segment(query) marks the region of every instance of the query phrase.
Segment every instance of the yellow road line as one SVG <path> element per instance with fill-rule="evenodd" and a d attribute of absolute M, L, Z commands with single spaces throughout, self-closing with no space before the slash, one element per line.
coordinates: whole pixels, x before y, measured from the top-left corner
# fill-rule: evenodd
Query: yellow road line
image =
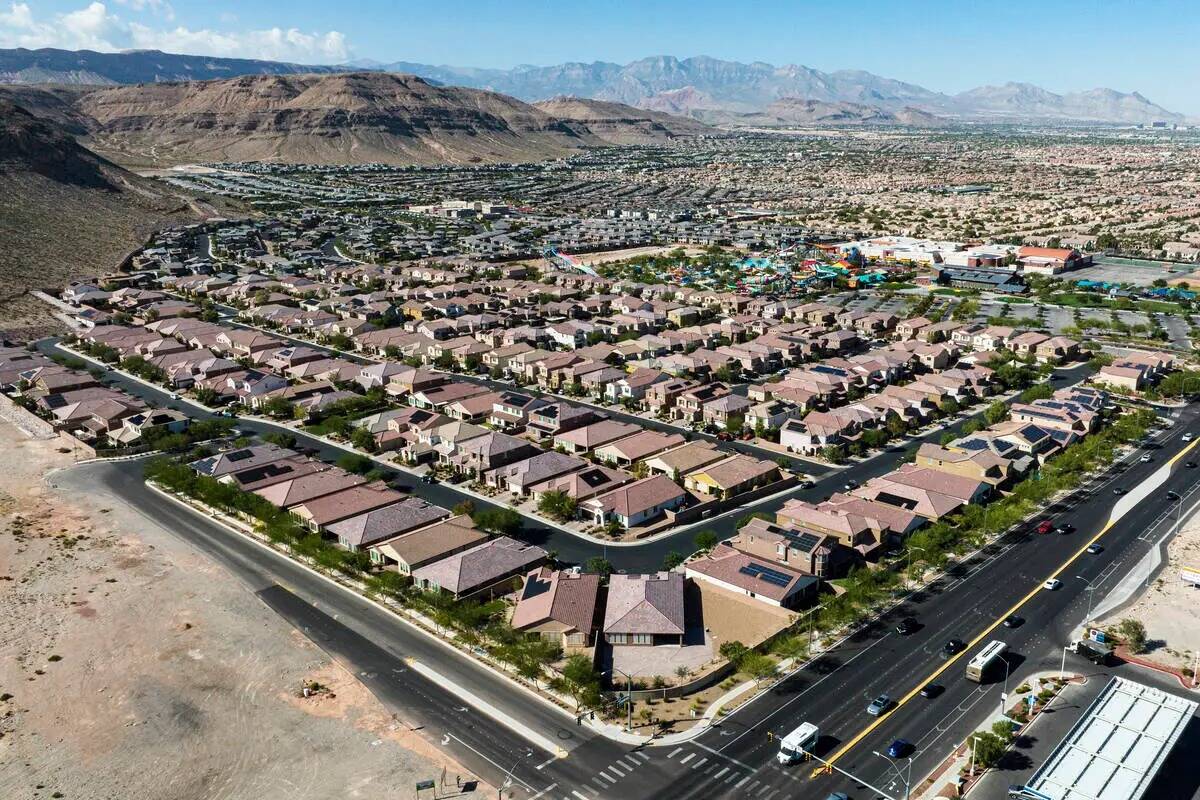
<path fill-rule="evenodd" d="M 1042 590 L 1041 585 L 1043 581 L 1018 601 L 1006 612 L 975 637 L 957 654 L 950 658 L 901 699 L 887 712 L 879 717 L 847 742 L 835 753 L 827 759 L 827 763 L 833 763 L 846 754 L 864 738 L 875 730 L 894 712 L 913 699 L 924 688 L 975 647 L 1002 623 L 1004 619 L 1015 613 Z M 1072 555 L 1049 576 L 1045 580 L 1055 578 L 1085 553 L 1088 547 L 1096 543 L 1116 524 L 1110 520 L 1097 534 Z M 1192 442 L 1167 462 L 1167 466 L 1172 466 L 1187 453 L 1199 444 L 1200 439 Z M 813 778 L 825 769 L 821 767 L 812 771 Z"/>

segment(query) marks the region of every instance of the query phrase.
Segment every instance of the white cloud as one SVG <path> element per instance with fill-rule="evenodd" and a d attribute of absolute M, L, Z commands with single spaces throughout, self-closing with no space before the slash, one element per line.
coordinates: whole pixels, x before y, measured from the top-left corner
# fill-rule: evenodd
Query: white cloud
<path fill-rule="evenodd" d="M 96 1 L 74 11 L 55 15 L 53 19 L 43 20 L 36 18 L 27 3 L 13 1 L 7 12 L 0 8 L 0 47 L 51 47 L 105 51 L 128 49 L 155 49 L 175 53 L 295 61 L 303 63 L 338 63 L 350 58 L 350 51 L 343 34 L 337 31 L 307 33 L 295 28 L 273 28 L 262 30 L 232 30 L 192 29 L 182 26 L 163 28 L 137 21 L 127 21 L 109 11 L 103 3 Z M 170 18 L 170 5 L 163 0 L 116 0 L 133 12 L 151 11 Z"/>

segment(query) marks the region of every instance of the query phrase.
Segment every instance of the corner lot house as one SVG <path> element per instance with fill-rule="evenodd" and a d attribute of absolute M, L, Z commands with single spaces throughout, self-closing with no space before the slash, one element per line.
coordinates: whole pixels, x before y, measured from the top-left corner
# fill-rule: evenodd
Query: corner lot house
<path fill-rule="evenodd" d="M 688 562 L 685 573 L 686 577 L 709 582 L 728 590 L 777 607 L 795 609 L 807 603 L 815 596 L 820 582 L 816 577 L 799 572 L 777 563 L 769 563 L 738 551 L 725 544 L 720 544 L 707 556 Z"/>
<path fill-rule="evenodd" d="M 611 575 L 603 628 L 604 639 L 611 645 L 682 645 L 685 631 L 684 575 L 672 572 L 660 572 L 653 574 Z"/>
<path fill-rule="evenodd" d="M 626 529 L 649 522 L 669 510 L 676 510 L 683 506 L 687 499 L 687 493 L 667 477 L 659 475 L 636 481 L 585 501 L 580 506 L 581 514 L 594 520 L 596 525 L 603 525 L 613 520 Z"/>
<path fill-rule="evenodd" d="M 536 635 L 559 644 L 564 650 L 588 647 L 593 643 L 593 635 L 598 627 L 598 603 L 600 587 L 600 575 L 552 570 L 547 567 L 540 567 L 528 573 L 511 620 L 511 627 L 528 635 Z"/>

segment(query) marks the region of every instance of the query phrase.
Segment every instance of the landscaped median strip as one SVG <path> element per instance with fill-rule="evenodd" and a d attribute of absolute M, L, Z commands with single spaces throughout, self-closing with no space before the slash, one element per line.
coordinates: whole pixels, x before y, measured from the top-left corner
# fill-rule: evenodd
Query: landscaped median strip
<path fill-rule="evenodd" d="M 958 661 L 969 651 L 977 646 L 1009 617 L 1019 610 L 1042 590 L 1042 583 L 1058 576 L 1085 553 L 1090 546 L 1098 542 L 1115 524 L 1117 520 L 1110 519 L 1098 533 L 1084 544 L 1052 573 L 1024 596 L 985 629 L 974 637 L 960 652 L 950 658 L 898 701 L 892 709 L 875 720 L 848 741 L 836 752 L 827 759 L 827 763 L 833 763 L 842 757 L 882 724 L 888 717 L 914 698 L 928 685 Z M 1199 444 L 1200 440 L 1192 442 L 1168 461 L 1168 467 L 1175 463 Z M 813 769 L 811 775 L 815 776 L 825 771 L 826 767 L 822 766 Z"/>

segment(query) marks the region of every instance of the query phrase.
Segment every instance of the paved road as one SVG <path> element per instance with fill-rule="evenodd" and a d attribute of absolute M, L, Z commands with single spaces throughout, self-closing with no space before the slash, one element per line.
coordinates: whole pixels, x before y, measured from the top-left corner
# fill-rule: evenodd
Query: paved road
<path fill-rule="evenodd" d="M 777 747 L 766 739 L 767 730 L 781 736 L 803 721 L 817 722 L 824 734 L 819 754 L 829 757 L 871 722 L 864 709 L 871 698 L 885 691 L 897 699 L 918 687 L 941 665 L 940 646 L 949 638 L 1005 641 L 1011 649 L 1009 687 L 1033 672 L 1058 667 L 1062 646 L 1073 640 L 1087 612 L 1087 580 L 1101 596 L 1135 566 L 1170 519 L 1161 519 L 1167 489 L 1183 494 L 1200 481 L 1197 471 L 1176 465 L 1163 485 L 1127 512 L 1101 539 L 1106 551 L 1097 556 L 1085 554 L 1062 572 L 1063 589 L 1037 592 L 1017 612 L 1026 622 L 1015 630 L 996 626 L 1010 610 L 1105 526 L 1115 500 L 1113 486 L 1133 487 L 1147 480 L 1182 446 L 1178 433 L 1183 430 L 1200 430 L 1197 409 L 1188 409 L 1151 464 L 1118 465 L 1074 499 L 1047 510 L 1053 519 L 1070 521 L 1078 530 L 1067 536 L 1018 533 L 992 547 L 841 648 L 779 685 L 775 701 L 760 701 L 728 717 L 720 730 L 707 732 L 699 741 L 750 767 L 758 783 L 741 786 L 742 796 L 768 798 L 771 788 L 804 787 L 805 796 L 824 797 L 820 792 L 839 790 L 856 797 L 873 796 L 857 784 L 837 776 L 809 781 L 807 768 L 780 768 L 771 761 Z M 975 645 L 935 680 L 944 693 L 932 699 L 915 698 L 892 713 L 836 763 L 869 783 L 899 796 L 904 792 L 889 764 L 872 753 L 885 751 L 891 741 L 903 737 L 918 746 L 912 773 L 917 781 L 968 734 L 998 710 L 1004 682 L 976 685 L 966 681 L 962 671 Z M 699 775 L 675 785 L 680 797 L 712 797 L 712 776 Z M 903 615 L 914 615 L 924 627 L 905 638 L 890 628 Z"/>
<path fill-rule="evenodd" d="M 561 561 L 580 564 L 595 556 L 607 558 L 616 569 L 631 572 L 658 570 L 669 552 L 687 554 L 694 550 L 694 538 L 700 529 L 712 530 L 722 538 L 734 535 L 738 520 L 747 512 L 735 510 L 703 522 L 702 528 L 687 528 L 653 541 L 631 545 L 605 545 L 576 536 L 525 516 L 521 539 L 554 551 Z M 788 499 L 797 498 L 819 503 L 840 489 L 851 479 L 860 484 L 894 469 L 922 442 L 938 442 L 946 432 L 958 432 L 968 420 L 962 419 L 951 425 L 931 431 L 923 436 L 882 452 L 817 481 L 808 489 L 794 489 L 753 507 L 755 512 L 775 513 Z M 209 418 L 211 414 L 184 399 L 172 400 L 169 393 L 110 370 L 105 380 L 155 405 L 178 408 L 197 418 Z M 468 499 L 480 508 L 496 507 L 443 483 L 425 484 L 395 470 L 394 475 L 414 493 L 431 502 L 449 508 Z M 260 435 L 282 429 L 295 435 L 300 446 L 315 449 L 321 458 L 334 462 L 346 452 L 300 431 L 249 418 L 238 420 L 238 428 Z M 1084 380 L 1091 372 L 1085 363 L 1059 372 L 1061 378 L 1053 385 L 1065 386 Z M 72 355 L 48 338 L 37 343 L 42 352 Z M 641 418 L 631 418 L 639 424 L 648 422 Z"/>

